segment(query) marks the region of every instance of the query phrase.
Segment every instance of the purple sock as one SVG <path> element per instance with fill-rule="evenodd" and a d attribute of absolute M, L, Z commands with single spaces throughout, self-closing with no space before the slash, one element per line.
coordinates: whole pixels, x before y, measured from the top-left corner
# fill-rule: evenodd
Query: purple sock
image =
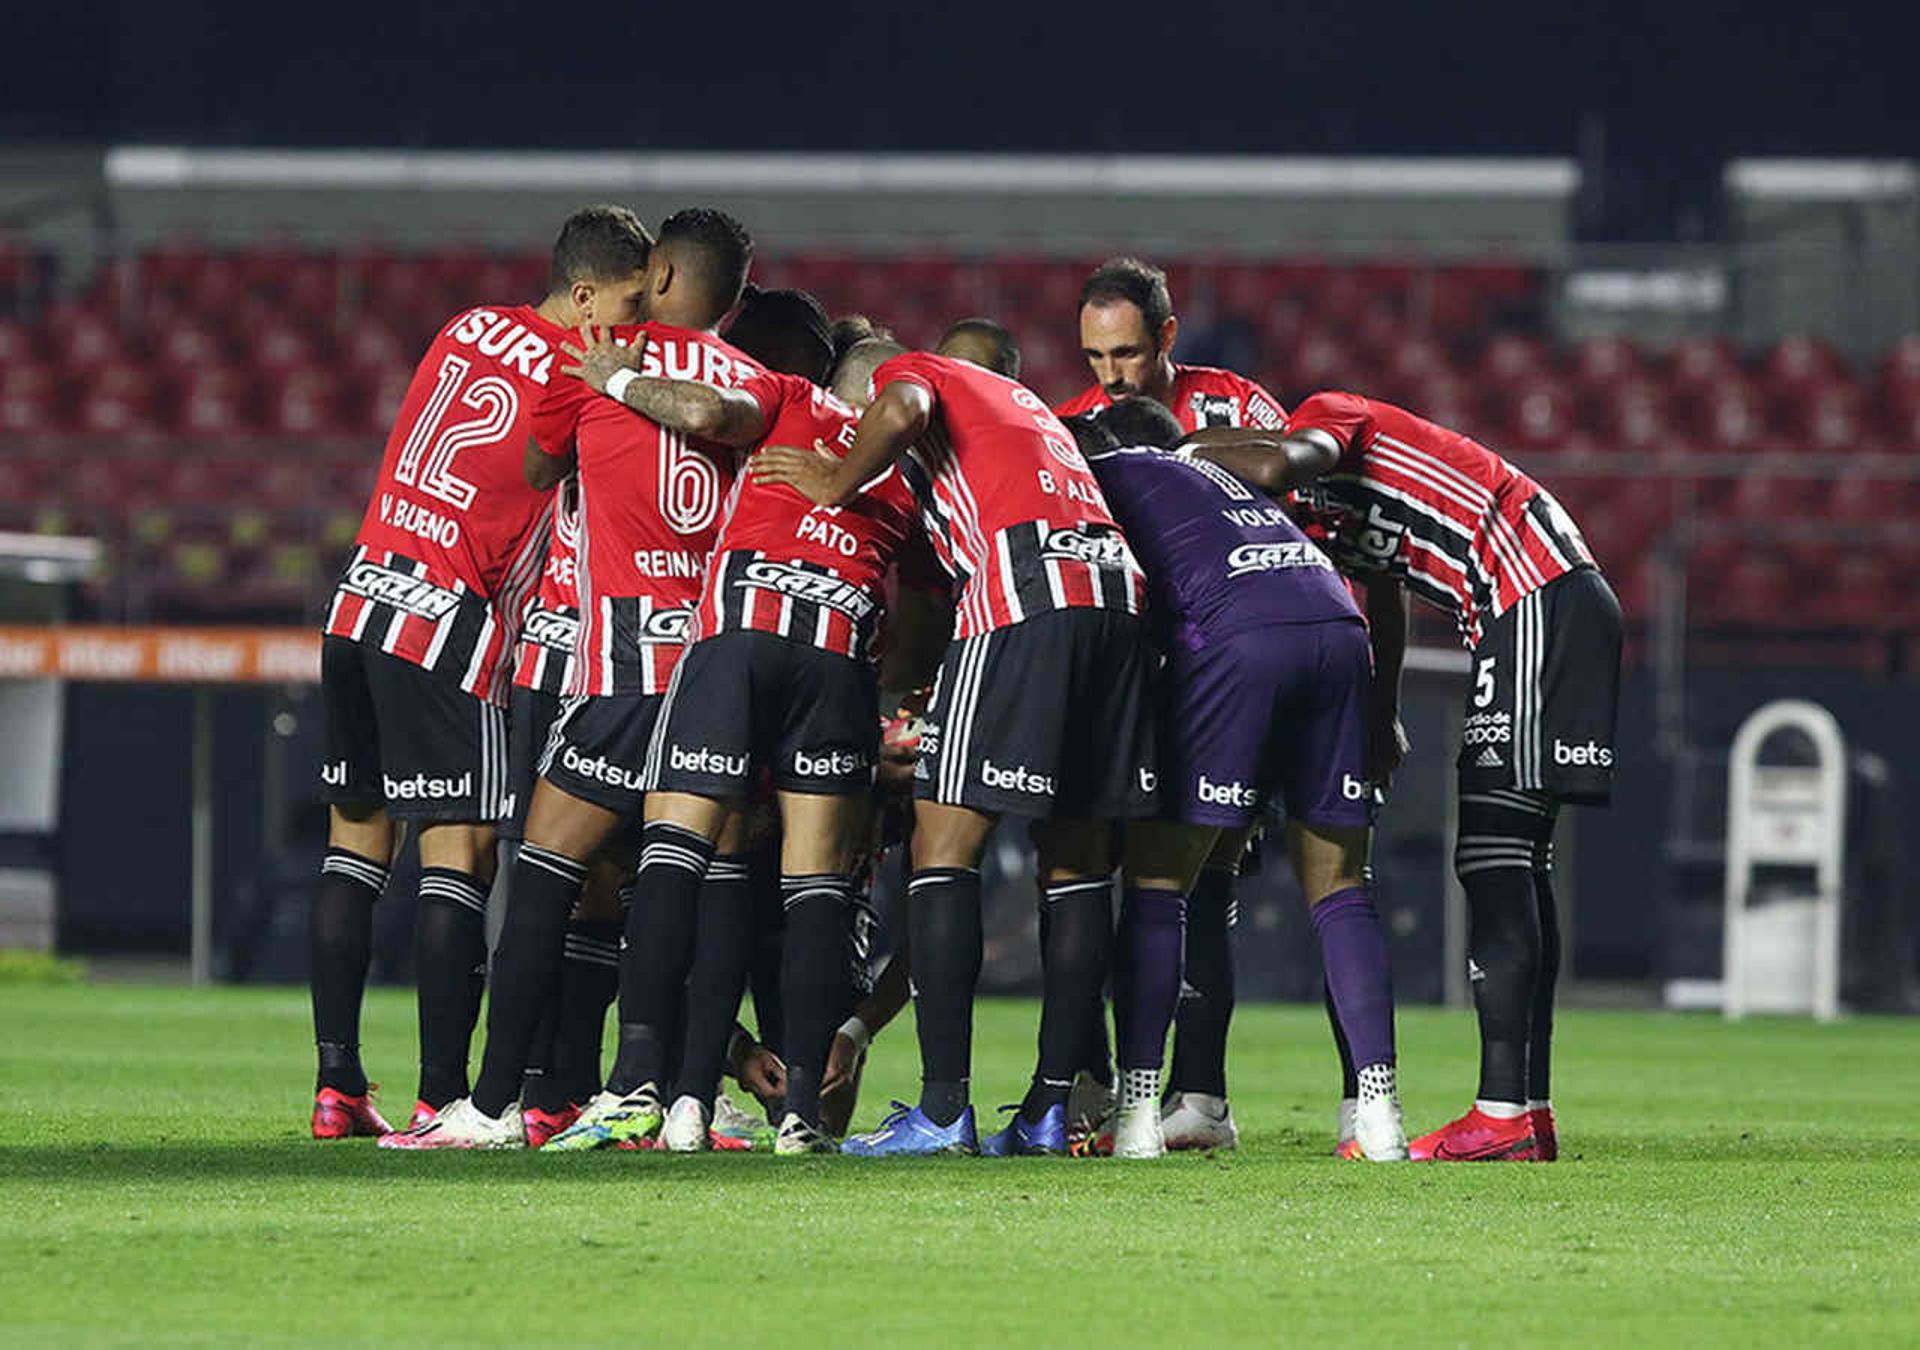
<path fill-rule="evenodd" d="M 1354 1063 L 1361 1068 L 1395 1060 L 1390 954 L 1379 917 L 1364 887 L 1352 887 L 1332 893 L 1310 908 L 1311 919 L 1321 944 L 1325 976 L 1340 1023 L 1350 1045 Z"/>
<path fill-rule="evenodd" d="M 1185 927 L 1185 898 L 1176 891 L 1128 887 L 1124 891 L 1116 954 L 1114 990 L 1118 1045 L 1118 1062 L 1120 1069 L 1158 1069 L 1162 1065 L 1167 1035 L 1180 998 Z"/>

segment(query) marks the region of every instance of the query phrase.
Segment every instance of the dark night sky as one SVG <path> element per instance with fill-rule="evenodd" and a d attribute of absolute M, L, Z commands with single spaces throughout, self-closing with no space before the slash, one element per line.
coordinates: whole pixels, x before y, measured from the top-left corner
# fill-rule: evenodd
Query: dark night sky
<path fill-rule="evenodd" d="M 1597 0 L 1590 4 L 1253 5 L 1189 0 L 1168 4 L 864 7 L 707 3 L 678 6 L 450 5 L 411 0 L 273 10 L 232 2 L 138 5 L 115 1 L 37 9 L 6 22 L 15 56 L 0 91 L 0 133 L 9 141 L 182 141 L 207 144 L 1119 151 L 1158 152 L 1577 154 L 1584 128 L 1598 129 L 1618 232 L 1659 233 L 1716 181 L 1719 163 L 1733 154 L 1910 155 L 1920 151 L 1920 101 L 1908 66 L 1916 35 L 1895 4 L 1769 18 L 1764 7 L 1673 0 Z"/>

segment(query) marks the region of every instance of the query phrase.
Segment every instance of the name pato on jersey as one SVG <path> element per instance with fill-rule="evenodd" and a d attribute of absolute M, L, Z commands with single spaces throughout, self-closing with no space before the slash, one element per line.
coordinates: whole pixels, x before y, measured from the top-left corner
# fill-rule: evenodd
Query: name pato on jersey
<path fill-rule="evenodd" d="M 521 621 L 513 684 L 550 694 L 564 694 L 570 681 L 579 622 L 577 575 L 578 502 L 577 481 L 570 476 L 555 489 L 552 522 L 544 567 L 533 603 Z"/>
<path fill-rule="evenodd" d="M 1039 397 L 1024 386 L 969 363 L 925 353 L 908 353 L 886 361 L 874 374 L 875 391 L 900 380 L 925 388 L 935 400 L 933 429 L 899 461 L 919 502 L 927 534 L 942 565 L 956 583 L 959 602 L 954 637 L 966 638 L 1061 608 L 1092 607 L 1140 613 L 1145 601 L 1145 576 L 1071 436 Z"/>
<path fill-rule="evenodd" d="M 1168 405 L 1186 433 L 1212 426 L 1250 427 L 1277 431 L 1285 425 L 1286 413 L 1280 402 L 1256 382 L 1223 368 L 1176 363 L 1174 382 Z M 1055 410 L 1062 418 L 1103 410 L 1113 402 L 1103 387 L 1094 385 Z"/>
<path fill-rule="evenodd" d="M 738 458 L 733 449 L 692 439 L 661 427 L 608 398 L 596 396 L 580 415 L 577 431 L 580 510 L 578 583 L 580 622 L 569 694 L 596 696 L 663 693 L 687 641 Z M 615 332 L 622 341 L 646 334 L 641 374 L 747 390 L 764 408 L 777 402 L 773 375 L 711 333 L 650 324 Z"/>
<path fill-rule="evenodd" d="M 891 466 L 843 507 L 817 507 L 792 488 L 743 476 L 737 480 L 699 603 L 697 637 L 741 629 L 768 632 L 854 658 L 868 655 L 883 605 L 882 582 L 896 551 L 913 526 L 918 506 L 902 474 Z M 776 373 L 771 377 L 780 401 L 763 409 L 769 429 L 763 443 L 824 450 L 843 458 L 857 431 L 859 415 L 831 393 L 798 376 Z"/>
<path fill-rule="evenodd" d="M 1334 561 L 1351 570 L 1391 571 L 1424 599 L 1453 614 L 1466 645 L 1477 646 L 1485 623 L 1555 578 L 1595 561 L 1577 526 L 1550 493 L 1498 455 L 1465 436 L 1386 403 L 1339 392 L 1314 394 L 1296 408 L 1286 426 L 1286 435 L 1316 434 L 1330 439 L 1341 455 L 1333 471 L 1300 493 L 1304 505 L 1324 529 Z"/>
<path fill-rule="evenodd" d="M 504 700 L 518 623 L 540 574 L 551 494 L 532 490 L 523 478 L 524 449 L 530 436 L 551 453 L 563 452 L 590 390 L 558 374 L 559 345 L 569 334 L 525 306 L 472 308 L 444 325 L 417 368 L 385 447 L 376 488 L 328 611 L 324 632 L 367 644 L 457 682 L 461 688 L 493 703 Z"/>

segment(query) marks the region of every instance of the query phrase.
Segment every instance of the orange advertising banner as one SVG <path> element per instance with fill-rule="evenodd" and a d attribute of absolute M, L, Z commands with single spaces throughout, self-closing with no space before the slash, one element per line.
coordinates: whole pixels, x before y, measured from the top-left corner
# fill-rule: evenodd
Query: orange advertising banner
<path fill-rule="evenodd" d="M 205 684 L 242 683 L 317 683 L 320 676 L 321 639 L 318 631 L 302 628 L 230 628 L 83 626 L 0 626 L 0 679 L 61 679 L 85 681 Z"/>

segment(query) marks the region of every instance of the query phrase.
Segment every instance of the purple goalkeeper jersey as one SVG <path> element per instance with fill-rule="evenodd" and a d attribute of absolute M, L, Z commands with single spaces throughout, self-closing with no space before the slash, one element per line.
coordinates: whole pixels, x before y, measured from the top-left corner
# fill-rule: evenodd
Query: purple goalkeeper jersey
<path fill-rule="evenodd" d="M 1154 625 L 1171 641 L 1194 648 L 1254 626 L 1360 619 L 1352 594 L 1327 559 L 1274 500 L 1218 465 L 1145 447 L 1128 447 L 1087 456 L 1111 510 L 1147 573 Z"/>

